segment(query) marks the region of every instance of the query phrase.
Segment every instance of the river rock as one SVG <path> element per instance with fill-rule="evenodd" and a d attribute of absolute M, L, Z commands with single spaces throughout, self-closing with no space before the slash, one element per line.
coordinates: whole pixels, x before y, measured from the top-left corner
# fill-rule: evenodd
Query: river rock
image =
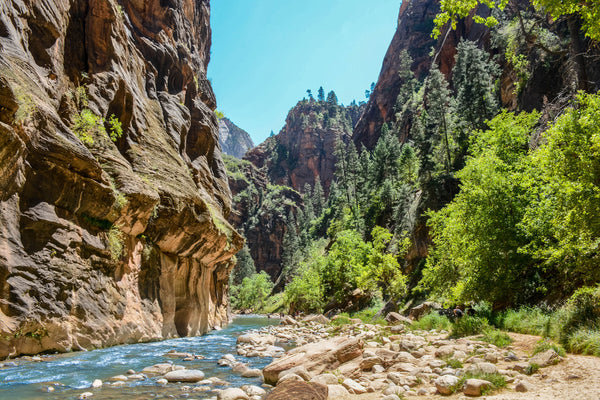
<path fill-rule="evenodd" d="M 469 366 L 466 371 L 469 372 L 476 374 L 494 374 L 498 373 L 498 369 L 494 364 L 487 362 L 479 362 Z"/>
<path fill-rule="evenodd" d="M 79 395 L 78 399 L 86 399 L 91 398 L 94 394 L 91 392 L 84 392 Z"/>
<path fill-rule="evenodd" d="M 266 394 L 266 390 L 260 387 L 253 385 L 243 385 L 241 388 L 250 396 L 262 396 Z"/>
<path fill-rule="evenodd" d="M 324 324 L 325 325 L 330 323 L 330 321 L 328 318 L 321 314 L 313 314 L 305 317 L 305 318 L 301 321 L 306 323 L 313 322 L 320 324 Z"/>
<path fill-rule="evenodd" d="M 327 399 L 330 400 L 338 399 L 343 398 L 350 395 L 350 394 L 347 389 L 343 386 L 338 384 L 334 385 L 329 385 L 327 386 L 328 390 L 328 394 Z"/>
<path fill-rule="evenodd" d="M 198 370 L 179 370 L 177 371 L 171 371 L 164 375 L 165 379 L 170 382 L 196 382 L 200 381 L 204 379 L 205 375 L 202 371 Z"/>
<path fill-rule="evenodd" d="M 405 317 L 398 313 L 394 312 L 391 312 L 386 315 L 385 320 L 392 325 L 396 325 L 401 323 L 405 324 L 410 325 L 412 324 L 412 320 L 406 317 Z"/>
<path fill-rule="evenodd" d="M 241 376 L 247 378 L 262 378 L 262 371 L 259 369 L 253 369 L 249 368 L 247 369 L 241 373 Z"/>
<path fill-rule="evenodd" d="M 316 383 L 324 385 L 334 385 L 339 384 L 339 381 L 337 376 L 333 374 L 329 373 L 324 373 L 326 374 L 321 374 L 314 377 L 309 381 L 315 383 Z"/>
<path fill-rule="evenodd" d="M 342 386 L 344 386 L 350 393 L 355 394 L 362 394 L 367 392 L 366 388 L 362 385 L 355 381 L 351 379 L 347 378 L 342 382 Z"/>
<path fill-rule="evenodd" d="M 535 364 L 542 368 L 559 363 L 562 359 L 556 351 L 552 349 L 547 350 L 539 353 L 535 355 L 529 360 L 529 364 L 531 365 Z"/>
<path fill-rule="evenodd" d="M 280 323 L 283 325 L 297 325 L 298 323 L 295 319 L 288 315 L 285 315 L 282 319 L 281 317 Z"/>
<path fill-rule="evenodd" d="M 523 381 L 519 381 L 515 386 L 515 391 L 520 392 L 526 392 L 530 391 L 532 387 L 531 386 L 528 382 Z"/>
<path fill-rule="evenodd" d="M 304 381 L 304 379 L 298 375 L 294 373 L 288 373 L 280 377 L 277 382 L 277 386 L 281 384 L 281 383 L 289 380 L 296 381 Z"/>
<path fill-rule="evenodd" d="M 493 386 L 491 382 L 485 380 L 479 379 L 467 379 L 464 384 L 463 391 L 465 395 L 474 396 L 480 396 L 482 393 L 482 391 Z"/>
<path fill-rule="evenodd" d="M 155 382 L 160 385 L 164 385 L 168 384 L 168 381 L 166 379 L 162 378 L 159 379 Z"/>
<path fill-rule="evenodd" d="M 448 395 L 453 393 L 452 388 L 454 386 L 459 382 L 459 378 L 455 376 L 449 375 L 445 375 L 435 379 L 434 384 L 439 393 L 444 395 Z"/>
<path fill-rule="evenodd" d="M 110 378 L 109 377 L 109 381 L 113 382 L 117 382 L 121 381 L 124 382 L 128 381 L 128 377 L 124 375 L 116 375 L 118 376 L 114 376 Z"/>
<path fill-rule="evenodd" d="M 328 387 L 314 382 L 310 383 L 303 381 L 287 381 L 279 385 L 265 397 L 265 400 L 326 400 L 328 397 Z"/>
<path fill-rule="evenodd" d="M 249 400 L 249 396 L 246 392 L 239 388 L 228 388 L 219 392 L 217 396 L 218 400 Z"/>
<path fill-rule="evenodd" d="M 102 387 L 103 383 L 102 380 L 98 379 L 96 379 L 92 382 L 91 387 L 93 388 L 97 388 Z"/>
<path fill-rule="evenodd" d="M 333 370 L 339 367 L 344 363 L 359 357 L 362 353 L 363 343 L 360 339 L 349 337 L 335 337 L 335 338 L 298 347 L 289 351 L 280 358 L 275 360 L 263 370 L 265 382 L 271 384 L 276 383 L 281 372 L 297 366 L 304 366 L 311 375 L 318 375 L 327 369 Z M 360 365 L 357 366 L 360 371 Z"/>
<path fill-rule="evenodd" d="M 290 373 L 295 374 L 299 376 L 304 380 L 306 381 L 310 381 L 311 380 L 311 376 L 310 374 L 304 366 L 297 366 L 287 370 L 283 371 L 279 374 L 278 379 L 280 379 L 284 376 Z"/>
<path fill-rule="evenodd" d="M 173 371 L 174 368 L 173 364 L 165 363 L 159 363 L 161 364 L 156 364 L 152 366 L 144 368 L 142 372 L 146 374 L 159 375 L 163 375 L 167 373 L 168 372 Z"/>

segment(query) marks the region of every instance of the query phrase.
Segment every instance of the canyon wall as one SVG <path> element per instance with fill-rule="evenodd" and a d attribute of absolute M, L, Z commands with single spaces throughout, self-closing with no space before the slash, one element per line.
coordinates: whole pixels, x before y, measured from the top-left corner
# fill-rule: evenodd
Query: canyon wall
<path fill-rule="evenodd" d="M 241 159 L 248 150 L 254 147 L 254 144 L 249 134 L 244 130 L 239 127 L 226 117 L 219 120 L 219 142 L 223 153 Z"/>
<path fill-rule="evenodd" d="M 215 97 L 206 76 L 211 40 L 209 0 L 37 0 L 8 0 L 0 3 L 0 300 L 0 357 L 49 351 L 66 351 L 203 333 L 228 321 L 227 281 L 233 255 L 242 245 L 242 239 L 227 221 L 231 206 L 231 196 L 220 152 Z"/>

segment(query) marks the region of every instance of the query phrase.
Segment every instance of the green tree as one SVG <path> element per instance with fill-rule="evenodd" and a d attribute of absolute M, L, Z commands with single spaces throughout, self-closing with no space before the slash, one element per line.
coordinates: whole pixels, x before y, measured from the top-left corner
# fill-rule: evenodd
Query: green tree
<path fill-rule="evenodd" d="M 318 96 L 317 98 L 319 102 L 324 102 L 325 100 L 325 95 L 323 87 L 321 85 L 318 90 Z"/>
<path fill-rule="evenodd" d="M 504 306 L 524 301 L 536 290 L 536 268 L 531 257 L 520 250 L 530 239 L 521 222 L 531 195 L 526 177 L 527 145 L 530 133 L 539 116 L 537 113 L 516 115 L 504 112 L 490 122 L 490 129 L 477 134 L 472 151 L 474 156 L 468 160 L 465 167 L 457 174 L 461 182 L 461 190 L 451 203 L 438 212 L 431 212 L 429 224 L 432 233 L 434 245 L 429 254 L 421 283 L 436 294 L 446 296 L 455 301 L 485 300 Z"/>
<path fill-rule="evenodd" d="M 429 156 L 434 160 L 434 165 L 443 165 L 445 172 L 449 173 L 453 165 L 454 157 L 456 146 L 455 139 L 453 133 L 453 116 L 454 109 L 447 81 L 443 75 L 435 65 L 431 70 L 426 83 L 425 100 L 425 128 L 429 135 L 432 142 L 432 149 Z"/>
<path fill-rule="evenodd" d="M 315 183 L 312 194 L 311 202 L 313 206 L 315 217 L 319 217 L 323 211 L 325 204 L 325 197 L 323 188 L 321 183 L 320 176 L 316 176 Z"/>
<path fill-rule="evenodd" d="M 240 285 L 244 278 L 250 277 L 256 273 L 255 265 L 250 253 L 248 246 L 245 243 L 244 246 L 236 255 L 237 261 L 232 274 L 232 285 Z"/>
<path fill-rule="evenodd" d="M 456 91 L 457 114 L 463 129 L 462 138 L 458 138 L 463 151 L 466 146 L 466 135 L 473 130 L 485 128 L 485 121 L 492 118 L 496 114 L 498 107 L 494 82 L 499 70 L 497 64 L 491 61 L 488 53 L 478 48 L 474 42 L 468 41 L 461 41 L 457 47 L 456 63 L 453 69 L 453 78 Z"/>
<path fill-rule="evenodd" d="M 244 278 L 241 284 L 230 288 L 230 293 L 233 307 L 237 309 L 259 309 L 263 306 L 266 299 L 272 291 L 273 285 L 268 274 L 263 270 L 259 274 L 255 274 L 250 277 Z"/>

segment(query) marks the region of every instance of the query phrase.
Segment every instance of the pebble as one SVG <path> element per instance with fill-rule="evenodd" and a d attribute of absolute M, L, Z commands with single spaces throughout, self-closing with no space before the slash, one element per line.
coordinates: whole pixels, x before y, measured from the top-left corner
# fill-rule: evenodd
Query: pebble
<path fill-rule="evenodd" d="M 84 392 L 79 395 L 78 399 L 87 399 L 93 396 L 93 393 L 91 392 Z"/>
<path fill-rule="evenodd" d="M 103 383 L 100 379 L 96 379 L 92 382 L 91 387 L 93 388 L 97 388 L 102 387 Z"/>

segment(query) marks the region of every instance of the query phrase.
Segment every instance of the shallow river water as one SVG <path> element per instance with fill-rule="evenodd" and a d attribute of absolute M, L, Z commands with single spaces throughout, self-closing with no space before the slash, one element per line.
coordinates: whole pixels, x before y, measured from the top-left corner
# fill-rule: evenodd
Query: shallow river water
<path fill-rule="evenodd" d="M 109 400 L 176 399 L 201 399 L 215 395 L 210 393 L 184 392 L 180 389 L 185 384 L 172 384 L 162 387 L 156 384 L 157 376 L 116 388 L 105 385 L 109 378 L 116 375 L 126 374 L 127 370 L 132 369 L 138 372 L 147 366 L 172 361 L 189 369 L 201 369 L 207 378 L 215 376 L 227 381 L 238 387 L 244 384 L 260 385 L 262 381 L 256 378 L 243 378 L 232 373 L 230 368 L 217 366 L 217 360 L 227 353 L 234 354 L 238 360 L 248 364 L 252 368 L 262 368 L 271 362 L 271 358 L 246 358 L 237 355 L 235 348 L 237 337 L 245 331 L 279 323 L 279 319 L 271 319 L 255 316 L 241 316 L 234 319 L 233 323 L 219 331 L 213 331 L 203 336 L 168 340 L 150 343 L 117 346 L 105 349 L 56 355 L 44 362 L 31 362 L 17 361 L 18 366 L 0 368 L 0 399 L 31 400 L 77 399 L 83 391 L 95 393 L 91 399 Z M 191 361 L 168 358 L 163 355 L 171 350 L 202 355 L 206 359 Z M 94 379 L 101 379 L 105 384 L 102 388 L 89 389 Z M 49 394 L 47 390 L 50 385 L 56 390 Z"/>

